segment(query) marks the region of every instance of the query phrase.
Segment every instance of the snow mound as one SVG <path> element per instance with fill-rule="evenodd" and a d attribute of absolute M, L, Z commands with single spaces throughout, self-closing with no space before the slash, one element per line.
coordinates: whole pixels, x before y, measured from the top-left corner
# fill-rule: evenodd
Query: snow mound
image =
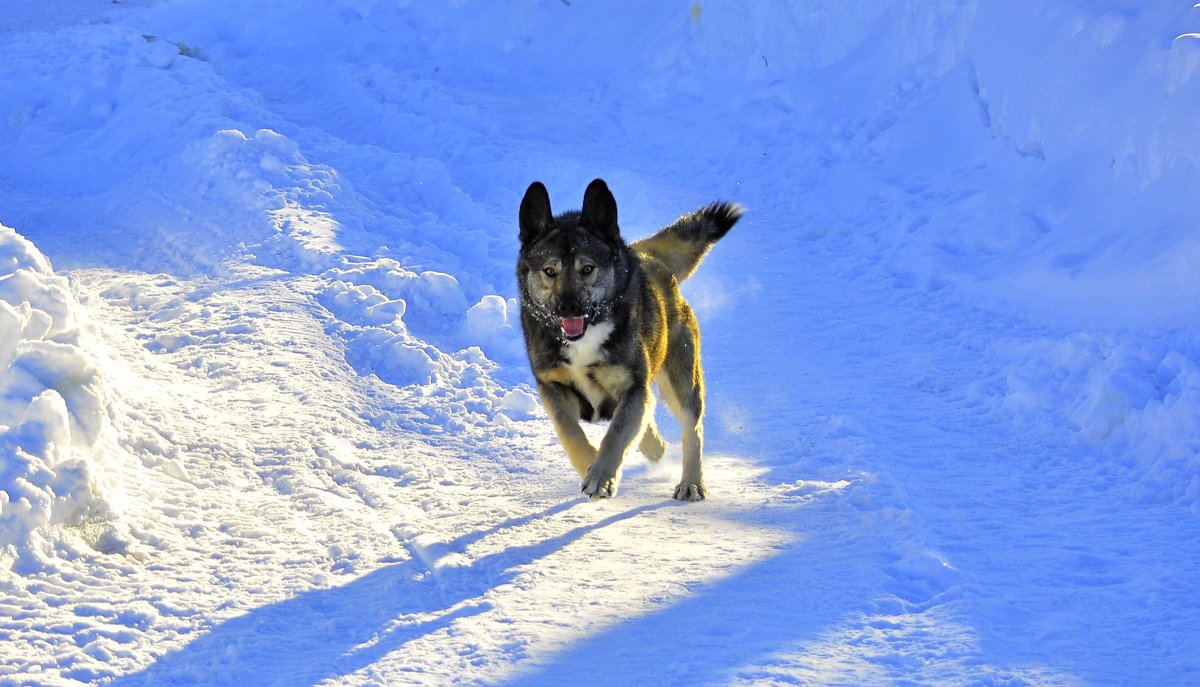
<path fill-rule="evenodd" d="M 1051 435 L 1063 433 L 1093 446 L 1133 470 L 1133 493 L 1140 499 L 1152 502 L 1182 501 L 1200 510 L 1200 427 L 1194 419 L 1200 416 L 1200 366 L 1186 341 L 1162 340 L 1152 347 L 1143 341 L 1119 339 L 1111 335 L 1079 333 L 1060 340 L 1044 339 L 996 346 L 1008 362 L 1000 367 L 1005 378 L 999 407 L 1011 418 Z"/>
<path fill-rule="evenodd" d="M 38 543 L 46 526 L 76 527 L 88 545 L 105 552 L 127 548 L 114 525 L 122 500 L 123 491 L 115 434 L 108 412 L 108 390 L 103 376 L 87 347 L 87 319 L 71 293 L 66 278 L 56 275 L 44 255 L 30 242 L 10 228 L 0 225 L 0 456 L 5 457 L 0 467 L 0 561 L 7 565 L 36 566 Z"/>
<path fill-rule="evenodd" d="M 506 389 L 495 379 L 500 367 L 480 346 L 499 347 L 511 355 L 518 335 L 507 322 L 509 309 L 516 306 L 497 296 L 487 296 L 470 309 L 456 278 L 436 271 L 413 272 L 387 257 L 329 270 L 315 300 L 329 312 L 325 329 L 343 345 L 347 362 L 363 375 L 373 375 L 389 385 L 408 389 L 413 395 L 414 407 L 421 407 L 425 422 L 450 431 L 462 430 L 464 418 L 472 423 L 492 423 L 529 419 L 536 412 L 533 395 L 525 391 Z"/>
<path fill-rule="evenodd" d="M 382 364 L 404 368 L 403 383 L 424 379 L 427 384 L 434 376 L 434 365 L 428 355 L 417 353 L 417 337 L 434 345 L 425 347 L 436 358 L 438 349 L 445 351 L 475 347 L 484 352 L 491 360 L 506 364 L 524 362 L 524 351 L 518 326 L 516 301 L 493 294 L 485 295 L 471 307 L 459 280 L 450 274 L 431 270 L 418 272 L 407 268 L 395 259 L 382 257 L 373 259 L 351 258 L 344 266 L 332 269 L 323 274 L 329 284 L 317 299 L 345 324 L 375 330 L 368 337 L 368 347 L 381 353 L 370 357 Z M 400 354 L 395 359 L 384 348 Z M 367 365 L 375 372 L 377 365 Z"/>
<path fill-rule="evenodd" d="M 259 254 L 260 260 L 287 268 L 297 266 L 319 268 L 330 264 L 330 256 L 340 250 L 341 224 L 326 210 L 332 205 L 343 184 L 336 171 L 324 165 L 310 163 L 301 153 L 299 145 L 287 137 L 270 129 L 260 129 L 250 137 L 237 129 L 225 129 L 192 144 L 183 156 L 183 167 L 194 176 L 185 180 L 186 185 L 195 187 L 212 206 L 228 208 L 229 216 L 216 224 L 242 225 L 242 231 L 229 237 L 227 247 L 243 242 L 252 246 L 260 244 L 269 251 L 269 255 Z"/>

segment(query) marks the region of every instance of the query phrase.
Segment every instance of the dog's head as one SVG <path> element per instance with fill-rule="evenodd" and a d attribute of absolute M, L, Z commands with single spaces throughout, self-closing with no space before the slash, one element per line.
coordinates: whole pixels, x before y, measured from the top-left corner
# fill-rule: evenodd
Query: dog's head
<path fill-rule="evenodd" d="M 521 250 L 517 274 L 524 307 L 535 317 L 548 325 L 560 327 L 562 336 L 570 342 L 582 338 L 588 326 L 604 321 L 611 315 L 614 302 L 618 297 L 621 277 L 626 267 L 625 247 L 618 231 L 616 201 L 603 180 L 597 178 L 587 187 L 581 211 L 553 216 L 546 187 L 538 181 L 530 185 L 520 206 L 520 235 Z"/>

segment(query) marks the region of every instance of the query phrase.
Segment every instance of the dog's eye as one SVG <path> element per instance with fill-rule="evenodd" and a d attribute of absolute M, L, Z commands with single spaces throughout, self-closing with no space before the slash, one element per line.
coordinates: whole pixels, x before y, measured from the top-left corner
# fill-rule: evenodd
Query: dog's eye
<path fill-rule="evenodd" d="M 552 267 L 545 267 L 542 272 L 548 277 L 553 278 L 557 276 L 557 270 Z"/>
<path fill-rule="evenodd" d="M 581 275 L 590 275 L 594 271 L 595 267 L 592 265 L 586 265 L 580 269 Z"/>

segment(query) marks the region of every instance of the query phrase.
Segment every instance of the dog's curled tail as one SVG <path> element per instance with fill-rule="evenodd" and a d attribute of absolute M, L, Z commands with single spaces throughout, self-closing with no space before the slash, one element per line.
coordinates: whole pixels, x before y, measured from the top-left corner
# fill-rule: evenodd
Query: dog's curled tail
<path fill-rule="evenodd" d="M 692 274 L 708 251 L 717 241 L 724 237 L 745 212 L 740 204 L 725 202 L 716 202 L 683 216 L 651 237 L 635 242 L 632 247 L 639 253 L 658 261 L 681 281 Z"/>

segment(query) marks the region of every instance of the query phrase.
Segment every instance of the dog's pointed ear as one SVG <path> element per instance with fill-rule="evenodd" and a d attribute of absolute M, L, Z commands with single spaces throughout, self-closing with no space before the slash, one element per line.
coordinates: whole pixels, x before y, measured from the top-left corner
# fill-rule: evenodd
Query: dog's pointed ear
<path fill-rule="evenodd" d="M 544 234 L 552 224 L 553 220 L 547 188 L 540 182 L 536 181 L 529 186 L 521 203 L 519 214 L 519 222 L 520 228 L 519 239 L 521 244 L 527 244 Z"/>
<path fill-rule="evenodd" d="M 610 235 L 614 238 L 619 237 L 619 232 L 617 220 L 617 207 L 614 197 L 603 180 L 598 178 L 590 183 L 585 192 L 581 214 L 582 220 L 596 230 Z"/>

